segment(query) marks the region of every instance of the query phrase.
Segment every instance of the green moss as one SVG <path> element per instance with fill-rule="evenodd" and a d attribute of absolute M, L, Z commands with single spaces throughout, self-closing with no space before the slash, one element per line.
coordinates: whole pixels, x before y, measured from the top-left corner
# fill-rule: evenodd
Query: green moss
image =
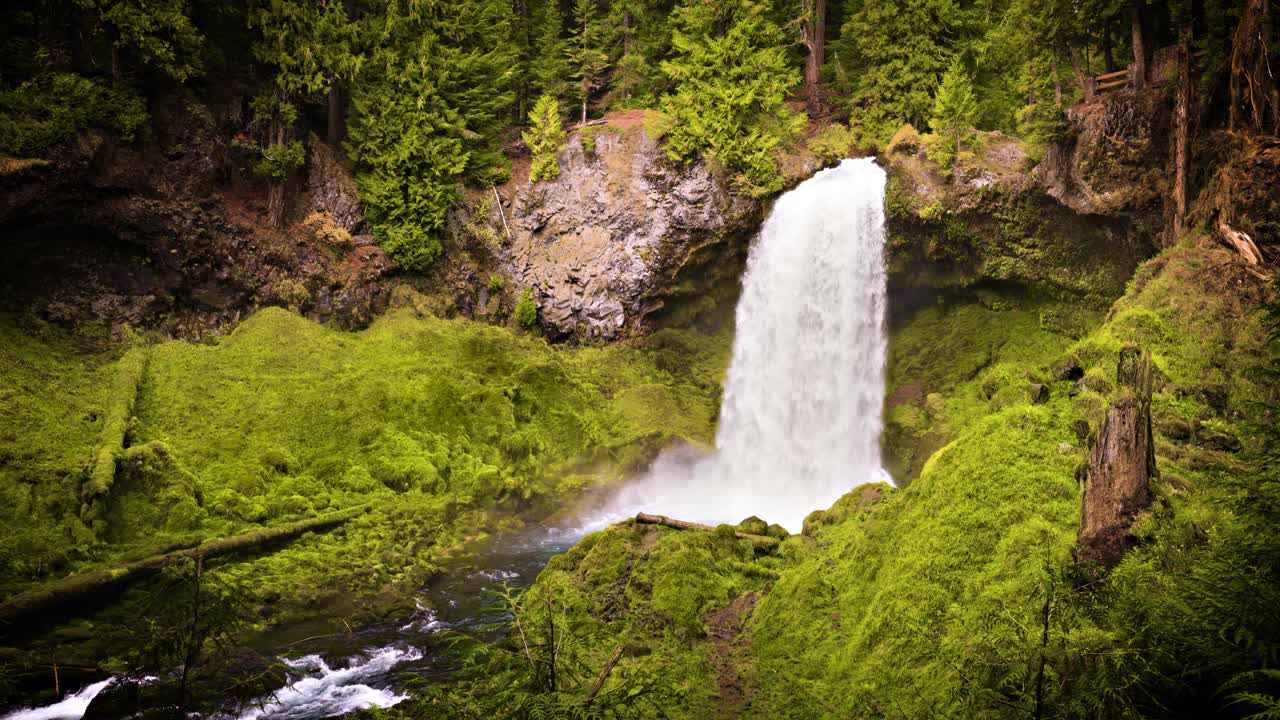
<path fill-rule="evenodd" d="M 549 511 L 582 488 L 614 481 L 677 434 L 697 443 L 711 442 L 728 337 L 673 330 L 635 345 L 560 350 L 539 339 L 468 321 L 437 319 L 404 307 L 391 312 L 360 333 L 337 332 L 274 307 L 260 311 L 216 343 L 200 345 L 171 341 L 130 353 L 110 365 L 110 357 L 77 355 L 67 340 L 36 340 L 10 323 L 2 324 L 6 403 L 1 449 L 19 462 L 0 469 L 6 523 L 4 586 L 17 588 L 61 570 L 78 570 L 200 537 L 224 536 L 370 502 L 370 512 L 338 533 L 306 538 L 226 570 L 256 587 L 260 599 L 274 598 L 271 623 L 363 596 L 370 612 L 414 590 L 434 569 L 437 550 L 488 524 L 487 514 L 533 507 Z M 116 484 L 98 505 L 106 530 L 100 538 L 86 537 L 78 501 L 81 472 L 101 446 Z"/>
<path fill-rule="evenodd" d="M 906 486 L 918 475 L 929 455 L 963 430 L 967 425 L 991 411 L 1027 401 L 1027 391 L 1031 382 L 1049 382 L 1051 375 L 1045 368 L 1067 350 L 1073 337 L 1042 321 L 1046 315 L 1070 315 L 1089 328 L 1101 321 L 1101 313 L 1085 310 L 1041 295 L 997 286 L 980 288 L 980 292 L 949 297 L 946 302 L 921 309 L 891 329 L 887 371 L 888 399 L 883 447 L 887 466 L 897 483 Z M 1063 385 L 1053 391 L 1064 394 L 1069 386 Z"/>

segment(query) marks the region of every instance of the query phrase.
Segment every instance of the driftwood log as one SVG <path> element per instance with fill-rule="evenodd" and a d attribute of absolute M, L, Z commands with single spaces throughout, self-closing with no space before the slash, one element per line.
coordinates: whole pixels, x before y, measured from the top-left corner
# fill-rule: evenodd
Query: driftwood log
<path fill-rule="evenodd" d="M 715 526 L 675 519 L 665 516 L 640 513 L 635 517 L 635 523 L 659 525 L 680 529 L 691 530 L 712 531 L 717 530 Z M 766 552 L 775 550 L 779 543 L 779 539 L 773 537 L 746 533 L 739 531 L 734 531 L 737 538 L 750 540 L 755 549 Z"/>
<path fill-rule="evenodd" d="M 295 538 L 305 533 L 325 530 L 342 524 L 364 513 L 368 506 L 359 506 L 319 517 L 206 542 L 196 547 L 157 555 L 115 567 L 80 573 L 33 589 L 10 598 L 0 604 L 0 633 L 4 632 L 5 626 L 26 617 L 62 608 L 78 601 L 84 601 L 106 591 L 115 590 L 160 572 L 170 565 L 184 558 L 210 558 L 257 548 L 277 542 Z"/>

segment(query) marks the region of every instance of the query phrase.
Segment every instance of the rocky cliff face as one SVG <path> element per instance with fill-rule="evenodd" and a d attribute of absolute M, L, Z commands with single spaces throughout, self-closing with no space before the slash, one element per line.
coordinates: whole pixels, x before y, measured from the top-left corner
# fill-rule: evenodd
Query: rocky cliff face
<path fill-rule="evenodd" d="M 560 156 L 561 173 L 557 179 L 529 184 L 518 190 L 512 208 L 510 256 L 511 274 L 521 286 L 534 288 L 540 301 L 540 320 L 552 336 L 611 339 L 648 329 L 674 312 L 696 313 L 698 302 L 727 282 L 735 288 L 748 244 L 761 219 L 762 203 L 731 192 L 728 178 L 700 163 L 684 166 L 673 163 L 638 124 L 594 126 L 586 137 L 577 133 Z"/>
<path fill-rule="evenodd" d="M 335 245 L 296 227 L 281 232 L 264 226 L 264 191 L 258 184 L 242 180 L 245 158 L 238 157 L 228 141 L 230 135 L 206 108 L 189 98 L 173 97 L 155 104 L 151 138 L 132 145 L 118 144 L 106 133 L 88 132 L 54 151 L 47 162 L 10 163 L 0 173 L 0 226 L 7 242 L 0 244 L 0 293 L 9 307 L 43 319 L 75 324 L 161 326 L 174 335 L 193 336 L 238 319 L 260 305 L 283 305 L 346 326 L 362 326 L 382 306 L 386 293 L 380 281 L 391 264 L 366 234 Z M 316 208 L 331 211 L 347 229 L 359 230 L 361 223 L 350 176 L 326 149 L 310 153 L 311 187 L 294 189 L 294 223 Z"/>

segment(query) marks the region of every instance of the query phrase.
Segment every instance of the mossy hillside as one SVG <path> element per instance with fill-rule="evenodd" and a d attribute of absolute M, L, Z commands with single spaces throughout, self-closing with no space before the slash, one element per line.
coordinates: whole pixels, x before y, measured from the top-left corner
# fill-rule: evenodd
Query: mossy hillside
<path fill-rule="evenodd" d="M 95 538 L 79 517 L 79 492 L 84 469 L 95 453 L 115 369 L 100 355 L 84 354 L 75 340 L 48 328 L 33 332 L 22 330 L 11 317 L 0 321 L 0 476 L 0 522 L 6 529 L 0 538 L 0 588 L 14 582 L 43 577 L 76 560 L 85 558 Z"/>
<path fill-rule="evenodd" d="M 1103 313 L 1017 288 L 990 285 L 973 291 L 939 296 L 935 304 L 922 307 L 891 327 L 887 362 L 885 427 L 882 442 L 886 466 L 896 483 L 905 487 L 917 477 L 929 456 L 998 404 L 1024 400 L 1033 383 L 1050 383 L 1053 393 L 1067 393 L 1071 384 L 1055 383 L 1050 365 L 1080 337 L 1103 321 Z"/>
<path fill-rule="evenodd" d="M 1068 404 L 1064 397 L 1044 406 L 1014 406 L 978 421 L 930 459 L 919 479 L 904 491 L 889 494 L 881 502 L 843 522 L 818 528 L 816 549 L 794 568 L 787 569 L 757 607 L 750 626 L 761 690 L 752 707 L 752 717 L 877 717 L 895 705 L 899 714 L 952 716 L 959 710 L 961 681 L 945 664 L 945 648 L 974 647 L 986 634 L 984 626 L 1004 609 L 1011 614 L 1004 622 L 1030 621 L 1031 610 L 1000 605 L 1022 600 L 1037 582 L 1036 567 L 1026 568 L 1027 557 L 1042 541 L 1056 557 L 1071 547 L 1078 507 L 1073 470 L 1082 455 L 1077 451 L 1059 452 L 1057 444 L 1070 442 Z"/>
<path fill-rule="evenodd" d="M 702 718 L 718 716 L 717 682 L 720 674 L 729 670 L 708 632 L 709 615 L 727 606 L 734 597 L 762 592 L 790 561 L 783 556 L 793 551 L 801 537 L 783 544 L 783 555 L 756 556 L 750 540 L 735 537 L 733 526 L 721 526 L 714 531 L 684 530 L 625 522 L 588 536 L 564 554 L 552 558 L 524 599 L 525 608 L 557 607 L 561 629 L 581 651 L 582 665 L 578 676 L 564 683 L 580 695 L 615 648 L 623 647 L 622 657 L 610 676 L 606 689 L 632 675 L 659 677 L 665 694 L 658 717 Z"/>
<path fill-rule="evenodd" d="M 1237 671 L 1267 661 L 1269 616 L 1261 607 L 1275 595 L 1232 568 L 1232 558 L 1259 558 L 1261 550 L 1239 504 L 1250 493 L 1249 428 L 1259 410 L 1244 399 L 1276 396 L 1249 371 L 1268 360 L 1260 318 L 1250 309 L 1263 296 L 1223 251 L 1181 247 L 1146 264 L 1107 322 L 1062 358 L 1084 364 L 1085 377 L 1113 378 L 1119 346 L 1138 341 L 1151 350 L 1165 379 L 1152 400 L 1156 414 L 1176 414 L 1184 423 L 1239 435 L 1246 452 L 1239 456 L 1207 447 L 1197 439 L 1174 441 L 1157 431 L 1157 505 L 1139 518 L 1135 532 L 1142 541 L 1104 585 L 1074 575 L 1072 556 L 1080 507 L 1074 471 L 1085 455 L 1071 426 L 1082 417 L 1081 398 L 1094 397 L 1099 415 L 1116 391 L 1103 386 L 1071 398 L 1056 389 L 1047 404 L 1033 405 L 1025 395 L 974 421 L 929 460 L 916 483 L 841 522 L 812 524 L 818 541 L 814 555 L 787 569 L 757 607 L 751 623 L 755 667 L 761 682 L 752 710 L 757 717 L 945 716 L 1022 717 L 1039 701 L 1048 713 L 1077 717 L 1143 717 L 1165 697 L 1195 696 L 1207 677 L 1214 677 L 1192 716 L 1207 716 L 1222 708 L 1215 688 L 1230 675 L 1207 662 L 1229 658 Z M 1221 404 L 1205 382 L 1224 381 L 1234 389 Z M 1035 702 L 1042 656 L 1047 687 Z M 1193 678 L 1180 687 L 1170 678 Z"/>
<path fill-rule="evenodd" d="M 711 441 L 721 373 L 727 361 L 727 338 L 667 331 L 628 347 L 555 349 L 539 338 L 462 320 L 441 320 L 404 308 L 393 311 L 360 334 L 337 332 L 278 309 L 262 310 L 214 345 L 169 342 L 151 347 L 115 484 L 103 500 L 97 538 L 76 524 L 81 555 L 63 552 L 59 564 L 26 572 L 7 562 L 5 583 L 15 587 L 60 573 L 181 544 L 372 501 L 373 510 L 341 531 L 296 543 L 246 566 L 264 598 L 301 598 L 312 603 L 354 592 L 381 593 L 412 586 L 432 569 L 431 547 L 484 529 L 484 511 L 551 506 L 590 485 L 609 482 L 676 435 L 698 443 Z M 24 340 L 40 358 L 32 363 L 6 350 L 6 368 L 27 373 L 10 386 L 32 390 L 14 410 L 37 416 L 37 421 L 5 423 L 14 447 L 43 440 L 26 436 L 74 415 L 78 436 L 56 442 L 65 451 L 48 459 L 50 480 L 21 484 L 16 476 L 6 477 L 5 492 L 37 495 L 41 502 L 5 505 L 29 509 L 28 530 L 5 537 L 19 558 L 18 545 L 39 541 L 63 550 L 74 544 L 72 531 L 60 528 L 79 511 L 75 499 L 102 426 L 101 414 L 115 365 L 104 366 L 90 377 L 61 358 L 61 349 Z M 77 391 L 56 391 L 73 380 Z"/>

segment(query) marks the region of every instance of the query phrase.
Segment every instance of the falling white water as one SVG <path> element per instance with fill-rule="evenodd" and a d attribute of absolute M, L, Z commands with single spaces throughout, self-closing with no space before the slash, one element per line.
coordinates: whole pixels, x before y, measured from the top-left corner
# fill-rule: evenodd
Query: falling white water
<path fill-rule="evenodd" d="M 27 708 L 15 710 L 0 717 L 0 720 L 78 720 L 82 718 L 93 699 L 115 681 L 114 677 L 89 685 L 78 692 L 67 696 L 57 703 L 39 708 Z"/>
<path fill-rule="evenodd" d="M 888 478 L 881 466 L 879 443 L 884 389 L 886 284 L 884 261 L 884 171 L 870 159 L 858 159 L 818 173 L 778 200 L 750 254 L 736 315 L 736 332 L 714 454 L 697 457 L 688 449 L 664 453 L 646 476 L 629 485 L 588 525 L 590 530 L 642 510 L 710 523 L 735 522 L 753 514 L 797 532 L 809 511 L 826 508 L 855 485 Z"/>

